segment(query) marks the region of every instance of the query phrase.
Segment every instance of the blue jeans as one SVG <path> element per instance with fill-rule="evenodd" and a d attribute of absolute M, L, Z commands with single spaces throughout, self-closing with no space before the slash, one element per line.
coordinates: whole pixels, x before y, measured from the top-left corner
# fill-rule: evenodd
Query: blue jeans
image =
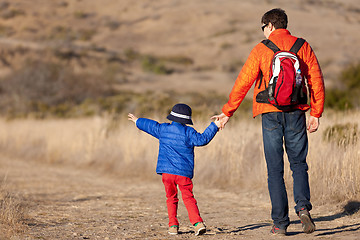
<path fill-rule="evenodd" d="M 298 212 L 303 208 L 311 210 L 312 206 L 310 202 L 310 191 L 308 179 L 308 167 L 306 160 L 308 149 L 308 141 L 306 129 L 306 122 L 305 113 L 299 110 L 291 112 L 274 112 L 262 114 L 262 120 L 263 142 L 268 174 L 268 186 L 272 207 L 271 216 L 276 226 L 285 230 L 290 223 L 288 214 L 289 210 L 287 194 L 283 177 L 284 173 L 284 162 L 283 157 L 284 151 L 283 144 L 285 148 L 290 165 L 290 169 L 292 170 L 294 199 L 296 204 L 295 211 Z"/>

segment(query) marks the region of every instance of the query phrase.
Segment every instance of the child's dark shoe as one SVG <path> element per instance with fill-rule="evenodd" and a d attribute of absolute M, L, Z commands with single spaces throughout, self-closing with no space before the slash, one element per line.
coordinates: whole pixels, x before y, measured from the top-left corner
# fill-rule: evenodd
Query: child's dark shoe
<path fill-rule="evenodd" d="M 169 233 L 171 235 L 177 235 L 178 233 L 179 226 L 175 225 L 174 225 L 170 227 L 169 228 L 168 234 Z"/>
<path fill-rule="evenodd" d="M 195 229 L 195 236 L 201 235 L 205 233 L 206 231 L 206 227 L 204 223 L 203 222 L 199 222 L 194 225 Z"/>

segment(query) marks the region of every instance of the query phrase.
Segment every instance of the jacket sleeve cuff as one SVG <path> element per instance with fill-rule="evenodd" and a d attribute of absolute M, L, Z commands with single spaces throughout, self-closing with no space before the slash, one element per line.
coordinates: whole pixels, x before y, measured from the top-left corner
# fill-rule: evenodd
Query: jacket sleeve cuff
<path fill-rule="evenodd" d="M 323 115 L 320 113 L 319 113 L 310 112 L 310 115 L 317 118 L 319 118 Z"/>
<path fill-rule="evenodd" d="M 142 118 L 138 118 L 135 123 L 136 127 L 137 127 L 141 130 L 142 130 L 141 125 L 143 121 L 142 122 Z"/>
<path fill-rule="evenodd" d="M 223 113 L 228 117 L 232 117 L 233 113 L 230 112 L 226 110 L 226 106 L 225 108 L 226 104 L 222 109 L 222 113 Z"/>
<path fill-rule="evenodd" d="M 210 127 L 211 125 L 214 129 L 214 130 L 218 131 L 219 129 L 217 125 L 213 122 L 211 122 Z"/>

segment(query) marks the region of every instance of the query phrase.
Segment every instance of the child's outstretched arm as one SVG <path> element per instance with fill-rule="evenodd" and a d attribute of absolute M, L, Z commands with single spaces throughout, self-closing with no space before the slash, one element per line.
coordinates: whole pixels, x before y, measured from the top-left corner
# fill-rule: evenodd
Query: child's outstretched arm
<path fill-rule="evenodd" d="M 136 122 L 138 118 L 134 115 L 131 113 L 129 113 L 128 116 L 128 120 L 133 121 L 135 124 L 136 126 Z"/>
<path fill-rule="evenodd" d="M 157 122 L 153 120 L 145 118 L 138 118 L 134 115 L 132 113 L 128 113 L 128 120 L 132 121 L 134 122 L 136 127 L 145 132 L 155 137 L 155 138 L 159 138 L 160 130 L 160 124 Z"/>

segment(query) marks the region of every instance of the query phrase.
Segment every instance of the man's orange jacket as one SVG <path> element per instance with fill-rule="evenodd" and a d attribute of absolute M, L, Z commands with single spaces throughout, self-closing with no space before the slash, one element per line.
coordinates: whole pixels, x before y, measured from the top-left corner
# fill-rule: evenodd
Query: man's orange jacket
<path fill-rule="evenodd" d="M 256 95 L 265 89 L 264 81 L 266 82 L 266 86 L 268 86 L 270 75 L 270 68 L 271 62 L 274 52 L 262 43 L 260 43 L 254 47 L 237 78 L 229 97 L 229 101 L 224 105 L 222 111 L 226 116 L 231 117 L 243 100 L 245 96 L 256 80 L 253 99 L 253 118 L 260 114 L 270 112 L 282 112 L 280 110 L 270 104 L 256 102 Z M 323 76 L 317 59 L 314 52 L 308 43 L 306 41 L 297 53 L 300 63 L 301 73 L 306 79 L 310 100 L 310 106 L 307 104 L 299 104 L 296 108 L 306 111 L 311 108 L 310 115 L 318 118 L 322 116 L 324 105 L 324 96 L 325 98 Z M 277 29 L 270 34 L 269 39 L 282 50 L 290 50 L 297 38 L 291 35 L 289 31 L 285 29 Z M 263 78 L 261 82 L 260 80 L 262 72 Z M 259 89 L 260 82 L 261 84 Z"/>

